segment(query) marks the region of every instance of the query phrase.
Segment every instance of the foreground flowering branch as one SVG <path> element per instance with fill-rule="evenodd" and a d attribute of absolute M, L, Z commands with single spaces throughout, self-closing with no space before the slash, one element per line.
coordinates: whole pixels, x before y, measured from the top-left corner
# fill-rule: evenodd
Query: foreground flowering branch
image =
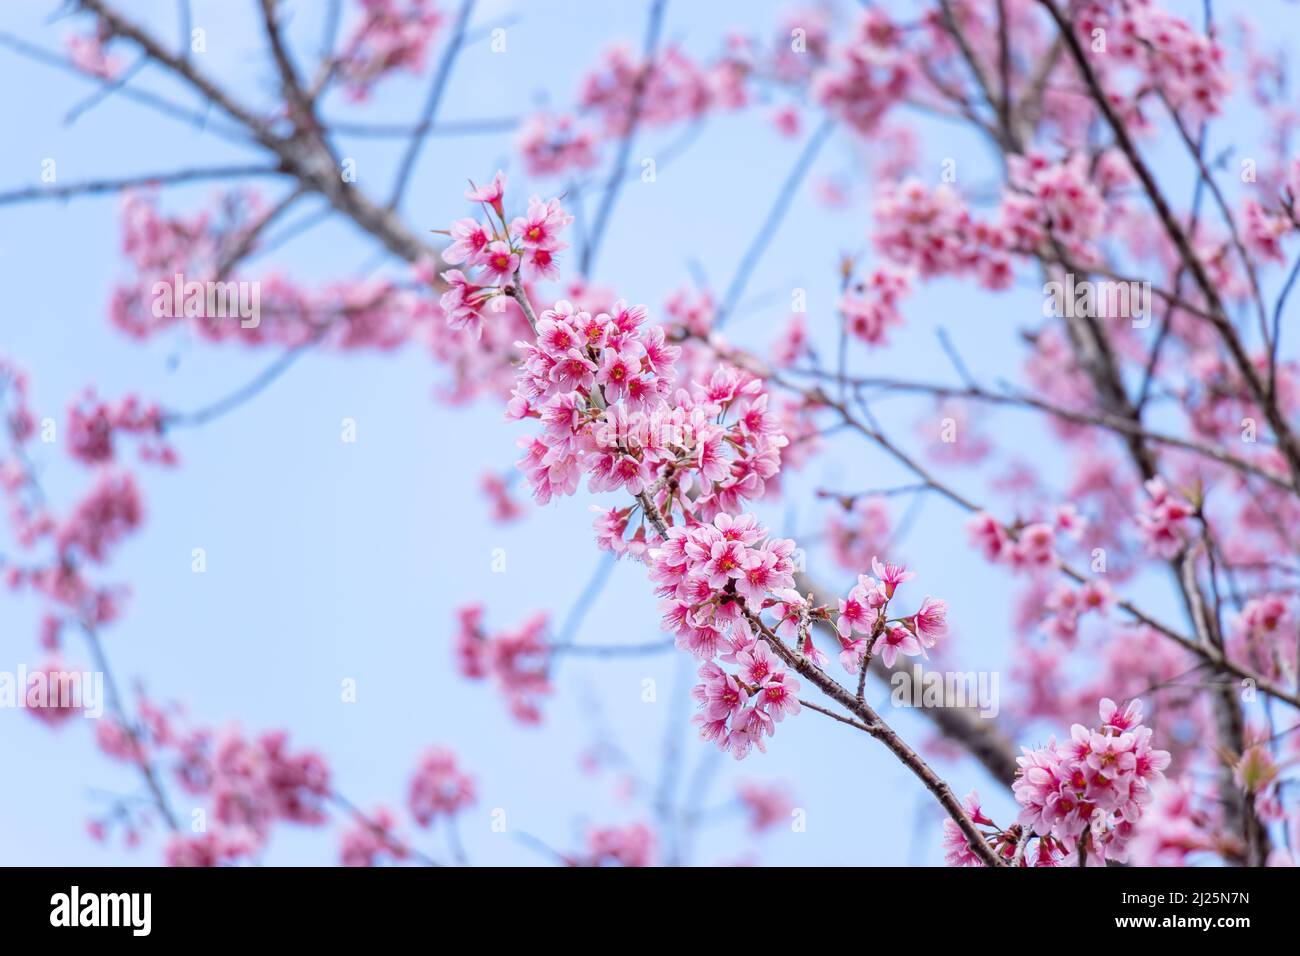
<path fill-rule="evenodd" d="M 304 70 L 273 1 L 258 10 L 269 97 L 234 95 L 204 64 L 104 0 L 82 0 L 66 59 L 4 36 L 7 47 L 93 84 L 69 120 L 119 98 L 256 152 L 256 160 L 5 191 L 0 204 L 136 190 L 123 203 L 124 275 L 108 305 L 113 326 L 137 340 L 164 335 L 184 322 L 200 342 L 274 349 L 279 356 L 246 384 L 188 415 L 136 398 L 79 397 L 65 424 L 72 461 L 96 470 L 88 490 L 63 510 L 41 500 L 30 477 L 35 423 L 20 374 L 9 365 L 4 480 L 15 552 L 3 557 L 7 582 L 40 605 L 45 674 L 78 632 L 100 656 L 127 592 L 99 581 L 118 545 L 144 523 L 142 493 L 119 456 L 128 445 L 148 464 L 176 464 L 172 433 L 242 409 L 310 350 L 387 351 L 418 343 L 446 373 L 439 399 L 506 401 L 510 419 L 537 423 L 518 467 L 539 503 L 587 489 L 614 497 L 596 509 L 597 547 L 645 566 L 674 646 L 698 659 L 698 730 L 736 758 L 765 750 L 783 721 L 809 709 L 881 740 L 943 805 L 950 862 L 1021 865 L 1287 861 L 1299 819 L 1291 786 L 1300 707 L 1296 522 L 1300 522 L 1300 378 L 1282 322 L 1296 281 L 1300 166 L 1285 150 L 1296 126 L 1284 57 L 1208 4 L 1190 21 L 1150 0 L 926 2 L 900 21 L 883 9 L 794 11 L 769 31 L 743 28 L 702 58 L 675 41 L 667 3 L 650 3 L 641 50 L 611 46 L 582 78 L 570 112 L 542 110 L 520 117 L 515 146 L 527 177 L 557 182 L 558 200 L 507 205 L 503 176 L 469 192 L 483 216 L 453 222 L 441 251 L 399 213 L 429 136 L 503 129 L 500 120 L 441 120 L 450 77 L 477 36 L 473 1 L 364 0 L 333 26 L 318 60 Z M 634 142 L 663 163 L 714 116 L 763 112 L 775 136 L 806 143 L 753 235 L 717 244 L 740 259 L 719 300 L 698 268 L 695 289 L 666 293 L 659 322 L 593 283 L 616 204 L 639 170 L 627 168 Z M 959 510 L 976 570 L 1008 577 L 1016 595 L 1005 621 L 1016 701 L 994 723 L 947 699 L 921 712 L 944 740 L 974 754 L 1023 809 L 1019 822 L 1000 828 L 972 795 L 965 804 L 870 704 L 867 680 L 956 647 L 943 600 L 908 593 L 901 557 L 924 574 L 934 559 L 905 541 L 913 507 L 924 498 Z M 168 844 L 172 862 L 232 863 L 260 858 L 275 824 L 318 825 L 327 807 L 343 811 L 346 863 L 460 861 L 453 809 L 447 811 L 447 855 L 419 851 L 389 810 L 360 811 L 322 782 L 314 757 L 236 734 L 197 792 L 221 822 L 210 835 Z M 331 217 L 347 223 L 411 270 L 314 285 L 274 272 L 262 280 L 264 322 L 251 328 L 152 313 L 148 293 L 159 277 L 242 278 L 256 258 Z M 800 287 L 769 358 L 720 334 L 753 337 L 743 296 L 752 277 L 785 268 L 767 255 L 806 191 L 829 206 L 870 207 L 869 251 L 824 266 L 831 299 Z M 488 608 L 464 609 L 454 643 L 460 673 L 494 682 L 521 723 L 539 723 L 562 655 L 621 656 L 662 651 L 662 638 L 589 643 L 551 634 L 543 612 L 488 629 Z M 969 308 L 1020 357 L 1024 383 L 993 388 L 941 328 L 940 345 L 962 384 L 899 373 L 916 289 L 942 277 L 983 297 L 1043 281 L 1043 312 Z M 110 818 L 138 837 L 146 818 L 172 825 L 180 732 L 161 706 L 115 693 L 101 747 L 136 768 L 145 796 L 113 807 Z M 828 588 L 791 540 L 770 535 L 754 513 L 789 495 L 791 471 L 825 459 L 855 438 L 850 490 L 821 498 L 826 530 L 798 533 L 852 580 Z M 563 863 L 639 865 L 679 859 L 670 834 L 635 825 L 591 828 L 584 849 L 546 851 Z M 429 71 L 427 96 L 411 124 L 333 122 L 342 105 L 375 98 L 392 76 Z M 398 175 L 382 199 L 345 174 L 342 136 L 399 137 Z M 962 124 L 999 156 L 992 182 L 975 183 L 964 155 L 935 156 L 909 120 Z M 202 112 L 134 86 L 124 49 L 203 101 Z M 986 426 L 997 408 L 1033 410 L 1062 475 L 1040 467 L 1039 437 Z M 238 180 L 210 206 L 173 213 L 167 189 Z M 493 473 L 483 486 L 497 521 L 524 517 L 509 480 Z M 419 772 L 433 791 L 461 792 L 454 763 L 433 755 Z M 832 142 L 852 155 L 853 177 L 820 178 Z M 560 272 L 569 227 L 581 226 L 580 276 Z M 1016 754 L 1006 742 L 1068 728 L 1071 738 Z M 277 235 L 286 212 L 315 197 L 324 211 Z M 1224 116 L 1252 115 L 1228 131 L 1241 156 L 1217 160 Z M 897 408 L 933 400 L 909 438 Z M 1180 159 L 1193 187 L 1185 204 L 1170 186 Z M 48 706 L 33 713 L 57 727 L 69 712 Z M 250 186 L 255 178 L 285 192 L 268 202 Z"/>
<path fill-rule="evenodd" d="M 799 683 L 786 668 L 803 676 L 859 720 L 826 712 L 880 740 L 928 788 L 949 815 L 973 858 L 987 865 L 1004 866 L 1018 845 L 1000 833 L 988 839 L 945 781 L 864 701 L 863 686 L 870 661 L 878 653 L 887 667 L 900 655 L 921 656 L 947 632 L 946 605 L 928 596 L 915 614 L 890 617 L 890 602 L 911 573 L 873 558 L 874 578 L 864 575 L 840 605 L 836 628 L 844 668 L 858 678 L 856 695 L 825 673 L 826 658 L 812 640 L 812 620 L 829 620 L 832 611 L 793 590 L 795 542 L 771 538 L 750 513 L 735 513 L 745 498 L 758 497 L 779 469 L 781 448 L 789 443 L 769 418 L 762 381 L 725 365 L 690 391 L 674 387 L 681 347 L 667 345 L 663 327 L 642 330 L 646 310 L 616 302 L 611 313 L 590 314 L 563 300 L 538 316 L 523 285 L 522 263 L 549 272 L 564 244 L 559 235 L 571 220 L 557 201 L 530 200 L 527 216 L 506 220 L 505 177 L 499 172 L 488 187 L 470 189 L 465 198 L 481 205 L 489 221 L 461 220 L 453 225 L 445 261 L 471 268 L 442 274 L 450 289 L 441 298 L 448 323 L 480 334 L 493 304 L 506 296 L 518 304 L 536 340 L 517 343 L 525 355 L 509 407 L 509 418 L 541 421 L 541 435 L 523 441 L 526 453 L 520 464 L 539 502 L 574 492 L 583 475 L 592 491 L 622 491 L 633 496 L 650 526 L 625 536 L 634 508 L 603 511 L 597 523 L 599 545 L 618 554 L 631 554 L 647 562 L 678 646 L 704 661 L 695 690 L 701 736 L 742 759 L 775 733 L 775 724 L 800 712 Z M 1081 858 L 1122 858 L 1123 838 L 1114 834 L 1140 813 L 1143 793 L 1120 806 L 1093 793 L 1111 784 L 1109 756 L 1092 779 L 1069 773 L 1064 785 L 1075 788 L 1070 826 L 1081 817 L 1094 835 L 1080 845 Z M 1142 777 L 1167 765 L 1168 754 L 1145 757 Z M 1052 846 L 1040 842 L 1036 863 L 1055 863 Z M 1122 744 L 1146 747 L 1146 730 Z"/>

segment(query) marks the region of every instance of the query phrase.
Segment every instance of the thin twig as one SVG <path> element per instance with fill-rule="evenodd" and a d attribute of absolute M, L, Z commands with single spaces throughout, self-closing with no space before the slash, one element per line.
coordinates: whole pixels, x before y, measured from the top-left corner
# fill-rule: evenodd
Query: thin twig
<path fill-rule="evenodd" d="M 425 135 L 433 126 L 437 111 L 452 70 L 463 44 L 466 26 L 473 9 L 475 0 L 462 0 L 453 28 L 451 37 L 438 65 L 418 122 L 399 165 L 397 176 L 387 206 L 390 211 L 398 207 L 425 140 Z"/>
<path fill-rule="evenodd" d="M 643 64 L 632 90 L 625 124 L 618 148 L 587 242 L 580 255 L 580 273 L 589 278 L 607 226 L 624 181 L 623 171 L 627 165 L 640 120 L 645 93 L 655 69 L 657 50 L 667 0 L 652 0 L 643 42 Z"/>
<path fill-rule="evenodd" d="M 769 211 L 742 257 L 723 297 L 713 324 L 714 328 L 720 328 L 738 306 L 746 287 L 764 252 L 776 233 L 803 181 L 825 142 L 829 139 L 835 125 L 834 119 L 826 117 L 810 136 L 794 165 L 784 181 Z"/>

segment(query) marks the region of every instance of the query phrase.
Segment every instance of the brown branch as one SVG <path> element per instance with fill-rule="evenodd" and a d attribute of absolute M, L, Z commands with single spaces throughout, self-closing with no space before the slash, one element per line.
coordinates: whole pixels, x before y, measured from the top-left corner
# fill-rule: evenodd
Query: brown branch
<path fill-rule="evenodd" d="M 959 706 L 946 700 L 943 706 L 920 708 L 920 714 L 932 723 L 940 734 L 958 744 L 980 763 L 999 785 L 1009 789 L 1018 772 L 1018 749 L 999 731 L 996 721 L 980 717 L 976 710 L 966 705 Z M 894 674 L 906 671 L 902 663 L 887 668 L 879 657 L 871 660 L 868 670 L 871 675 L 887 685 Z M 835 593 L 801 572 L 796 574 L 796 589 L 805 594 L 831 595 Z M 839 643 L 838 633 L 831 621 L 819 620 L 813 623 L 829 642 Z"/>
<path fill-rule="evenodd" d="M 924 784 L 961 830 L 973 852 L 989 867 L 1005 866 L 1005 861 L 992 850 L 947 783 L 866 703 L 857 700 L 849 690 L 841 685 L 795 649 L 791 649 L 754 614 L 745 610 L 746 619 L 785 663 L 829 697 L 859 719 L 862 725 L 858 728 L 884 744 Z M 846 723 L 851 722 L 817 707 L 819 711 Z"/>
<path fill-rule="evenodd" d="M 966 399 L 992 404 L 1033 409 L 1073 423 L 1101 428 L 1191 452 L 1242 472 L 1256 476 L 1285 491 L 1294 491 L 1288 480 L 1249 461 L 1237 457 L 1221 449 L 1176 436 L 1154 431 L 1130 419 L 1107 413 L 1091 413 L 1067 408 L 1027 394 L 992 392 L 978 385 L 952 386 L 879 376 L 847 378 L 848 384 L 864 387 L 877 387 L 890 390 L 928 394 L 940 398 Z M 821 379 L 833 378 L 827 374 L 816 370 L 796 370 L 796 374 L 804 374 Z"/>
<path fill-rule="evenodd" d="M 190 168 L 161 173 L 142 174 L 128 177 L 87 180 L 61 185 L 49 185 L 33 186 L 0 193 L 0 205 L 59 199 L 64 200 L 78 196 L 120 192 L 128 189 L 186 184 L 200 181 L 284 175 L 286 171 L 282 167 L 263 164 Z"/>
<path fill-rule="evenodd" d="M 732 351 L 725 356 L 774 382 L 801 394 L 809 401 L 837 412 L 846 426 L 874 442 L 934 491 L 970 513 L 985 511 L 983 507 L 938 479 L 923 466 L 877 429 L 861 421 L 844 405 L 831 399 L 820 387 L 808 390 L 789 382 L 751 357 Z M 1256 672 L 1234 662 L 1211 648 L 1207 649 L 1142 611 L 1129 601 L 1118 601 L 1117 605 L 1136 620 L 1153 628 L 1204 659 L 1217 669 L 1254 682 L 1257 688 L 1293 706 L 1300 707 L 1300 695 Z M 1064 562 L 1058 562 L 1057 567 L 1063 573 L 1080 583 L 1087 582 L 1088 578 Z"/>

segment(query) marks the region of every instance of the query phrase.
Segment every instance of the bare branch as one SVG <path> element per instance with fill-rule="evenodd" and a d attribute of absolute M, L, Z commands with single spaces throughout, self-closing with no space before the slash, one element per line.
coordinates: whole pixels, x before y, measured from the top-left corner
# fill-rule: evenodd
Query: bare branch
<path fill-rule="evenodd" d="M 60 199 L 64 200 L 79 196 L 121 192 L 128 189 L 186 184 L 201 181 L 286 175 L 279 166 L 249 165 L 190 168 L 168 172 L 144 174 L 120 178 L 98 179 L 60 185 L 41 185 L 0 193 L 0 205 Z"/>

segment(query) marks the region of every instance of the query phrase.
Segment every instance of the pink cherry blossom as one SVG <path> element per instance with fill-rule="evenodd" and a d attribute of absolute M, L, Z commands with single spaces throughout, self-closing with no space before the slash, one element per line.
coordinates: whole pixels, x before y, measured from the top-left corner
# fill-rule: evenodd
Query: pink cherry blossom
<path fill-rule="evenodd" d="M 411 815 L 420 826 L 428 826 L 437 816 L 454 814 L 475 803 L 475 788 L 473 780 L 458 769 L 455 755 L 447 748 L 432 748 L 424 754 L 411 781 L 408 802 Z"/>

